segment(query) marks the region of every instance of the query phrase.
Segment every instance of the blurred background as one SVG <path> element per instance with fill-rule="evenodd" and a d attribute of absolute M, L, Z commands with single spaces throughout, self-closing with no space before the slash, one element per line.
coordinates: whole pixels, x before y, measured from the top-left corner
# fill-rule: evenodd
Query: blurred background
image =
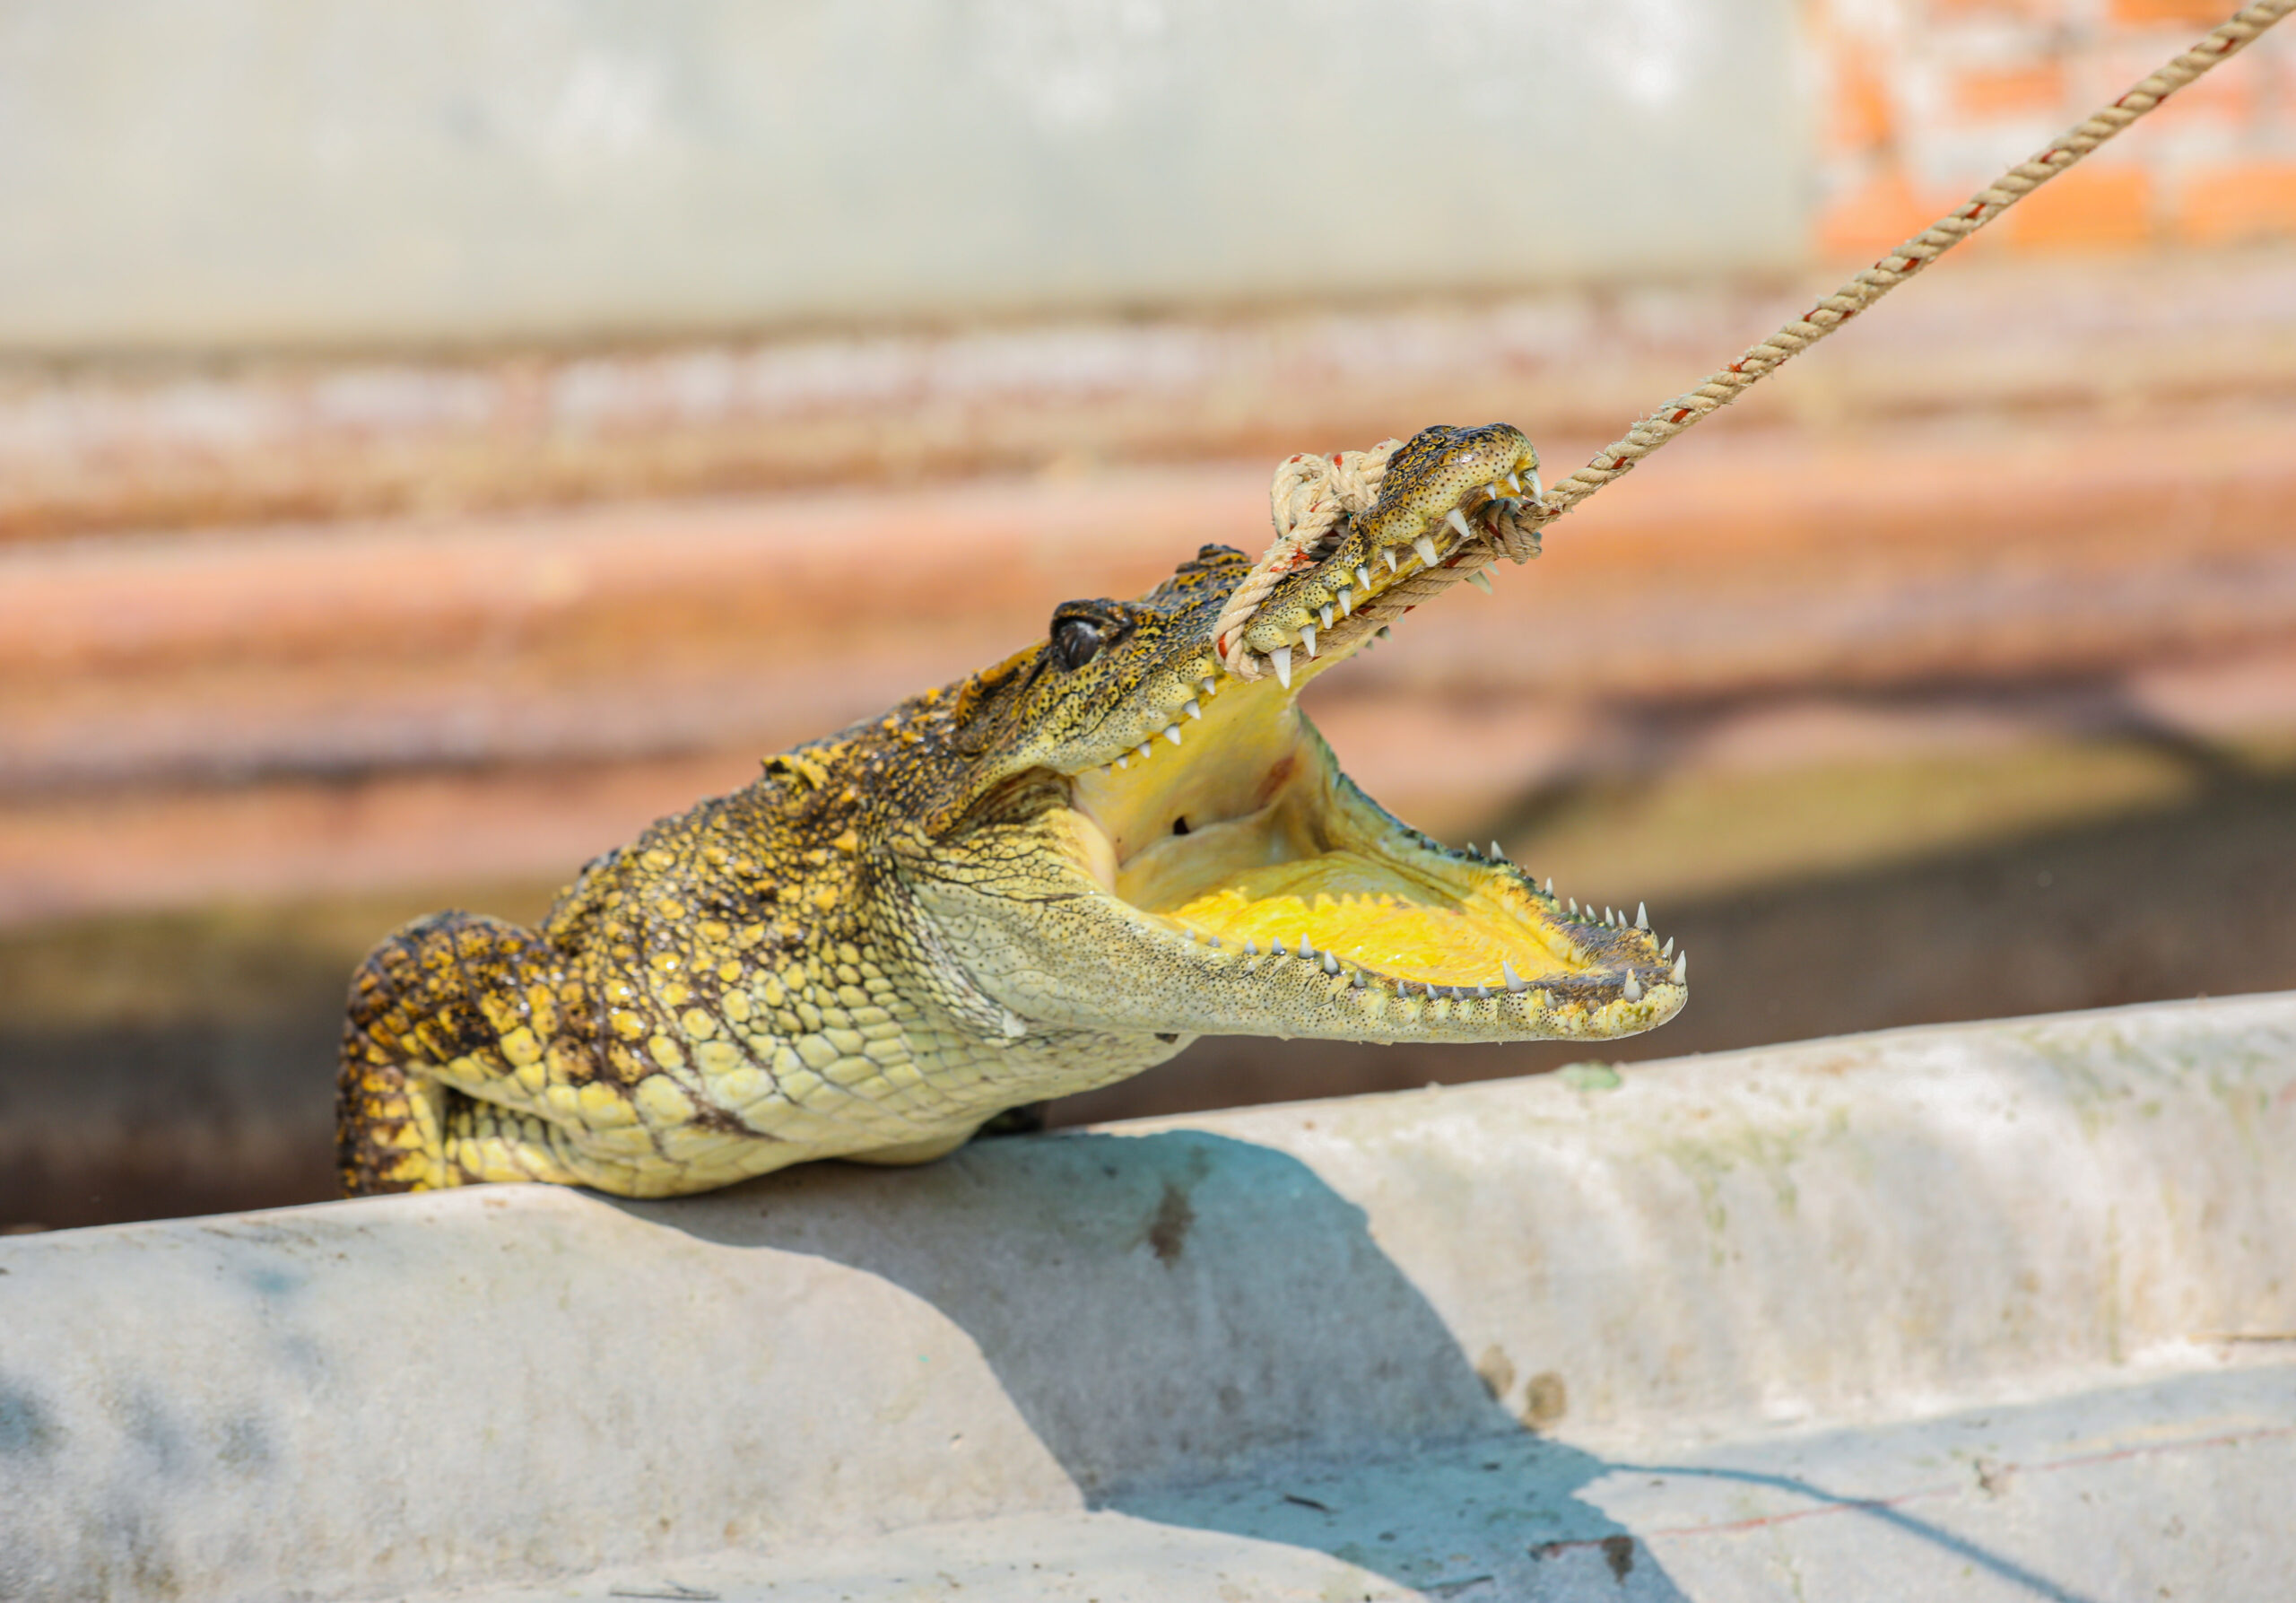
<path fill-rule="evenodd" d="M 0 11 L 0 1225 L 60 1226 L 326 1196 L 334 1055 L 347 971 L 396 922 L 448 904 L 531 919 L 585 858 L 754 772 L 759 757 L 1005 654 L 1069 597 L 1136 594 L 1209 539 L 1258 549 L 1274 460 L 1452 423 L 1516 422 L 1560 472 L 2222 18 L 2232 0 L 656 0 L 21 1 Z M 1581 899 L 1649 908 L 1696 955 L 1696 997 L 1681 1019 L 1605 1057 L 1670 1055 L 1899 1024 L 2296 985 L 2296 39 L 2271 36 L 1848 331 L 1548 533 L 1547 555 L 1315 688 L 1313 713 L 1371 794 L 1445 839 L 1491 841 Z M 1528 1073 L 1587 1056 L 1557 1047 L 1416 1050 L 1208 1040 L 1157 1072 L 1052 1110 L 1056 1123 Z"/>

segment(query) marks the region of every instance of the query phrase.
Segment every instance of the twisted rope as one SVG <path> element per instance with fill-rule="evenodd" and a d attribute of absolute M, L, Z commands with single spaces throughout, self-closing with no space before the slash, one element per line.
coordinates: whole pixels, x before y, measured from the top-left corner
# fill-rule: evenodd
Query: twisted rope
<path fill-rule="evenodd" d="M 1374 628 L 1447 588 L 1502 553 L 1520 562 L 1536 550 L 1537 531 L 1868 308 L 2038 188 L 2133 125 L 2179 91 L 2240 51 L 2296 8 L 2296 0 L 2257 0 L 2122 94 L 1883 257 L 1700 385 L 1647 414 L 1581 467 L 1549 488 L 1542 501 L 1499 527 L 1498 543 L 1469 541 L 1445 564 L 1393 587 L 1354 615 L 1356 624 Z M 1359 514 L 1376 501 L 1378 478 L 1397 442 L 1390 440 L 1370 452 L 1294 457 L 1279 468 L 1271 494 L 1278 538 L 1249 572 L 1214 626 L 1213 644 L 1231 673 L 1257 678 L 1259 666 L 1241 645 L 1243 627 L 1282 577 L 1312 562 L 1311 547 L 1333 525 L 1327 520 L 1311 537 L 1297 537 L 1287 510 L 1294 505 Z M 1351 626 L 1339 645 L 1363 632 Z"/>

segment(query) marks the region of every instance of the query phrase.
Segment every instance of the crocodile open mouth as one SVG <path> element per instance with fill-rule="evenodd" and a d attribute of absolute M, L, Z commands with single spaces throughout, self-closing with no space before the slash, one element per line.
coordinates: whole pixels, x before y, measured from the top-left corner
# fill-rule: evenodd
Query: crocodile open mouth
<path fill-rule="evenodd" d="M 1282 963 L 1294 976 L 1313 966 L 1335 994 L 1378 1014 L 1372 1039 L 1422 1033 L 1429 1016 L 1465 1027 L 1440 1032 L 1474 1039 L 1622 1035 L 1665 1022 L 1686 1000 L 1687 958 L 1651 935 L 1647 914 L 1564 902 L 1492 848 L 1453 849 L 1398 822 L 1352 784 L 1295 703 L 1305 682 L 1371 643 L 1377 620 L 1349 630 L 1344 622 L 1415 574 L 1459 556 L 1504 504 L 1481 480 L 1457 498 L 1439 498 L 1413 527 L 1342 529 L 1316 559 L 1274 590 L 1250 626 L 1265 670 L 1248 677 L 1229 671 L 1207 649 L 1169 725 L 1119 755 L 1067 776 L 1078 852 L 1101 890 L 1212 961 Z"/>

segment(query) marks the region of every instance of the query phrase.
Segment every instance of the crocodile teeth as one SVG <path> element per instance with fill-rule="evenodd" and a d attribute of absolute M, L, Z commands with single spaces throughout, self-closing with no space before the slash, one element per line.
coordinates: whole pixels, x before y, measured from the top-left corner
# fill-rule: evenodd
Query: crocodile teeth
<path fill-rule="evenodd" d="M 1622 994 L 1625 1000 L 1631 1003 L 1639 1000 L 1643 994 L 1643 989 L 1638 980 L 1632 975 L 1628 975 L 1622 989 Z"/>
<path fill-rule="evenodd" d="M 1490 499 L 1495 501 L 1504 499 L 1497 481 L 1493 481 L 1484 486 L 1486 493 Z"/>
<path fill-rule="evenodd" d="M 1647 910 L 1647 903 L 1638 902 L 1637 913 L 1634 922 L 1634 927 L 1647 933 L 1650 931 L 1651 927 Z"/>
<path fill-rule="evenodd" d="M 1255 956 L 1258 955 L 1256 943 L 1253 939 L 1248 938 L 1243 948 L 1245 955 Z"/>
<path fill-rule="evenodd" d="M 1570 915 L 1575 918 L 1578 913 L 1578 906 L 1574 896 L 1569 899 L 1568 904 Z"/>
<path fill-rule="evenodd" d="M 1327 974 L 1336 974 L 1339 971 L 1339 963 L 1335 954 L 1327 951 L 1322 954 L 1321 965 Z"/>
<path fill-rule="evenodd" d="M 1318 608 L 1322 626 L 1327 630 L 1333 625 L 1335 615 L 1334 608 L 1327 605 Z"/>
<path fill-rule="evenodd" d="M 1492 582 L 1488 574 L 1484 571 L 1478 569 L 1468 575 L 1468 580 L 1487 595 L 1494 593 Z"/>
<path fill-rule="evenodd" d="M 1458 533 L 1463 539 L 1473 539 L 1474 532 L 1467 523 L 1461 510 L 1455 506 L 1447 515 L 1447 519 Z"/>
<path fill-rule="evenodd" d="M 1686 970 L 1687 955 L 1686 951 L 1676 957 L 1672 971 L 1672 977 L 1674 982 L 1679 984 L 1686 981 Z"/>
<path fill-rule="evenodd" d="M 1551 897 L 1553 893 L 1553 882 L 1552 876 L 1548 876 L 1544 883 L 1544 890 Z"/>
<path fill-rule="evenodd" d="M 1207 943 L 1211 947 L 1216 949 L 1221 948 L 1222 944 L 1219 937 L 1213 936 L 1206 937 Z"/>
<path fill-rule="evenodd" d="M 1413 541 L 1413 547 L 1425 567 L 1431 569 L 1439 564 L 1439 558 L 1438 552 L 1431 537 L 1423 535 Z"/>
<path fill-rule="evenodd" d="M 1119 769 L 1128 769 L 1129 756 L 1121 756 L 1116 760 L 1115 766 Z"/>
<path fill-rule="evenodd" d="M 1151 744 L 1144 741 L 1137 748 L 1137 754 L 1144 761 L 1152 755 L 1152 747 Z"/>
<path fill-rule="evenodd" d="M 1354 571 L 1360 586 L 1368 590 L 1372 584 L 1368 566 L 1359 563 Z"/>
<path fill-rule="evenodd" d="M 1478 984 L 1475 989 L 1475 994 L 1478 999 L 1486 999 L 1492 995 L 1488 985 L 1483 984 Z"/>
<path fill-rule="evenodd" d="M 1195 698 L 1191 698 L 1184 704 L 1183 710 L 1187 716 L 1192 719 L 1202 719 L 1203 713 L 1199 701 Z"/>
<path fill-rule="evenodd" d="M 1490 843 L 1489 855 L 1494 861 L 1505 861 L 1505 854 L 1498 841 L 1494 841 Z"/>
<path fill-rule="evenodd" d="M 1509 472 L 1507 475 L 1507 482 L 1512 491 L 1519 494 L 1523 488 L 1522 481 L 1515 472 Z"/>
<path fill-rule="evenodd" d="M 1391 627 L 1387 625 L 1383 625 L 1376 631 L 1376 638 L 1381 640 L 1388 640 L 1391 635 Z"/>
<path fill-rule="evenodd" d="M 1660 949 L 1661 958 L 1673 956 L 1675 941 L 1674 937 L 1669 936 Z"/>
<path fill-rule="evenodd" d="M 1216 680 L 1212 677 L 1205 677 L 1200 681 L 1200 686 L 1203 693 L 1207 696 L 1216 693 Z"/>
<path fill-rule="evenodd" d="M 1399 561 L 1394 551 L 1390 549 L 1382 552 L 1391 573 L 1399 571 Z"/>
<path fill-rule="evenodd" d="M 1519 994 L 1528 989 L 1528 982 L 1518 976 L 1512 969 L 1509 962 L 1502 957 L 1502 977 L 1507 989 L 1511 993 Z"/>
<path fill-rule="evenodd" d="M 1198 937 L 1194 928 L 1185 928 L 1183 933 L 1187 941 L 1190 944 L 1195 944 Z"/>
<path fill-rule="evenodd" d="M 1604 910 L 1604 923 L 1606 927 L 1614 925 L 1619 922 L 1614 910 L 1606 905 Z"/>
<path fill-rule="evenodd" d="M 1311 659 L 1317 655 L 1316 645 L 1316 631 L 1313 625 L 1302 625 L 1300 632 L 1300 640 L 1308 657 Z"/>
<path fill-rule="evenodd" d="M 1366 637 L 1359 649 L 1369 650 L 1374 649 L 1378 642 L 1377 636 Z"/>
<path fill-rule="evenodd" d="M 1474 842 L 1470 842 L 1465 845 L 1465 850 L 1468 856 L 1479 858 L 1482 855 L 1479 848 Z"/>
<path fill-rule="evenodd" d="M 1535 502 L 1544 502 L 1544 489 L 1539 476 L 1535 470 L 1531 470 L 1525 475 L 1529 498 Z"/>
<path fill-rule="evenodd" d="M 1296 955 L 1305 958 L 1312 958 L 1315 954 L 1309 938 L 1303 933 L 1298 938 L 1294 948 Z"/>
<path fill-rule="evenodd" d="M 1361 990 L 1366 988 L 1366 980 L 1364 971 L 1359 969 L 1352 971 L 1351 979 L 1351 983 L 1353 989 Z"/>
<path fill-rule="evenodd" d="M 1279 939 L 1271 939 L 1270 953 L 1274 955 L 1280 957 L 1287 955 L 1285 949 Z"/>
<path fill-rule="evenodd" d="M 1352 616 L 1353 606 L 1353 594 L 1351 589 L 1342 588 L 1338 593 L 1337 600 L 1341 613 L 1345 615 Z M 1330 620 L 1328 614 L 1329 609 L 1326 608 L 1326 623 L 1328 628 Z"/>
<path fill-rule="evenodd" d="M 1275 674 L 1282 686 L 1288 689 L 1291 684 L 1292 673 L 1292 658 L 1291 649 L 1288 646 L 1277 648 L 1269 654 Z"/>
<path fill-rule="evenodd" d="M 1176 745 L 1180 745 L 1183 737 L 1178 724 L 1175 723 L 1167 727 L 1162 732 L 1165 737 Z"/>

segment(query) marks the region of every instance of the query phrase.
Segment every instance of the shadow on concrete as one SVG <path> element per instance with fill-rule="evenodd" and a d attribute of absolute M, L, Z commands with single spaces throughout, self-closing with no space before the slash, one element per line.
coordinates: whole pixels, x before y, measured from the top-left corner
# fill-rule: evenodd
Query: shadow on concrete
<path fill-rule="evenodd" d="M 889 1174 L 829 1163 L 787 1172 L 726 1193 L 706 1212 L 669 1203 L 621 1204 L 635 1215 L 721 1245 L 806 1253 L 883 1277 L 932 1304 L 972 1337 L 1025 1421 L 1095 1509 L 1321 1552 L 1439 1597 L 1597 1596 L 1671 1600 L 1685 1596 L 1648 1549 L 1584 1494 L 1593 1482 L 1628 1468 L 1535 1433 L 1499 1406 L 1440 1316 L 1370 1235 L 1365 1214 L 1291 1154 L 1205 1132 L 1168 1132 L 1132 1137 L 1083 1134 L 993 1142 L 920 1170 Z M 1918 1529 L 1966 1562 L 2060 1601 L 2071 1594 L 1961 1538 Z"/>

